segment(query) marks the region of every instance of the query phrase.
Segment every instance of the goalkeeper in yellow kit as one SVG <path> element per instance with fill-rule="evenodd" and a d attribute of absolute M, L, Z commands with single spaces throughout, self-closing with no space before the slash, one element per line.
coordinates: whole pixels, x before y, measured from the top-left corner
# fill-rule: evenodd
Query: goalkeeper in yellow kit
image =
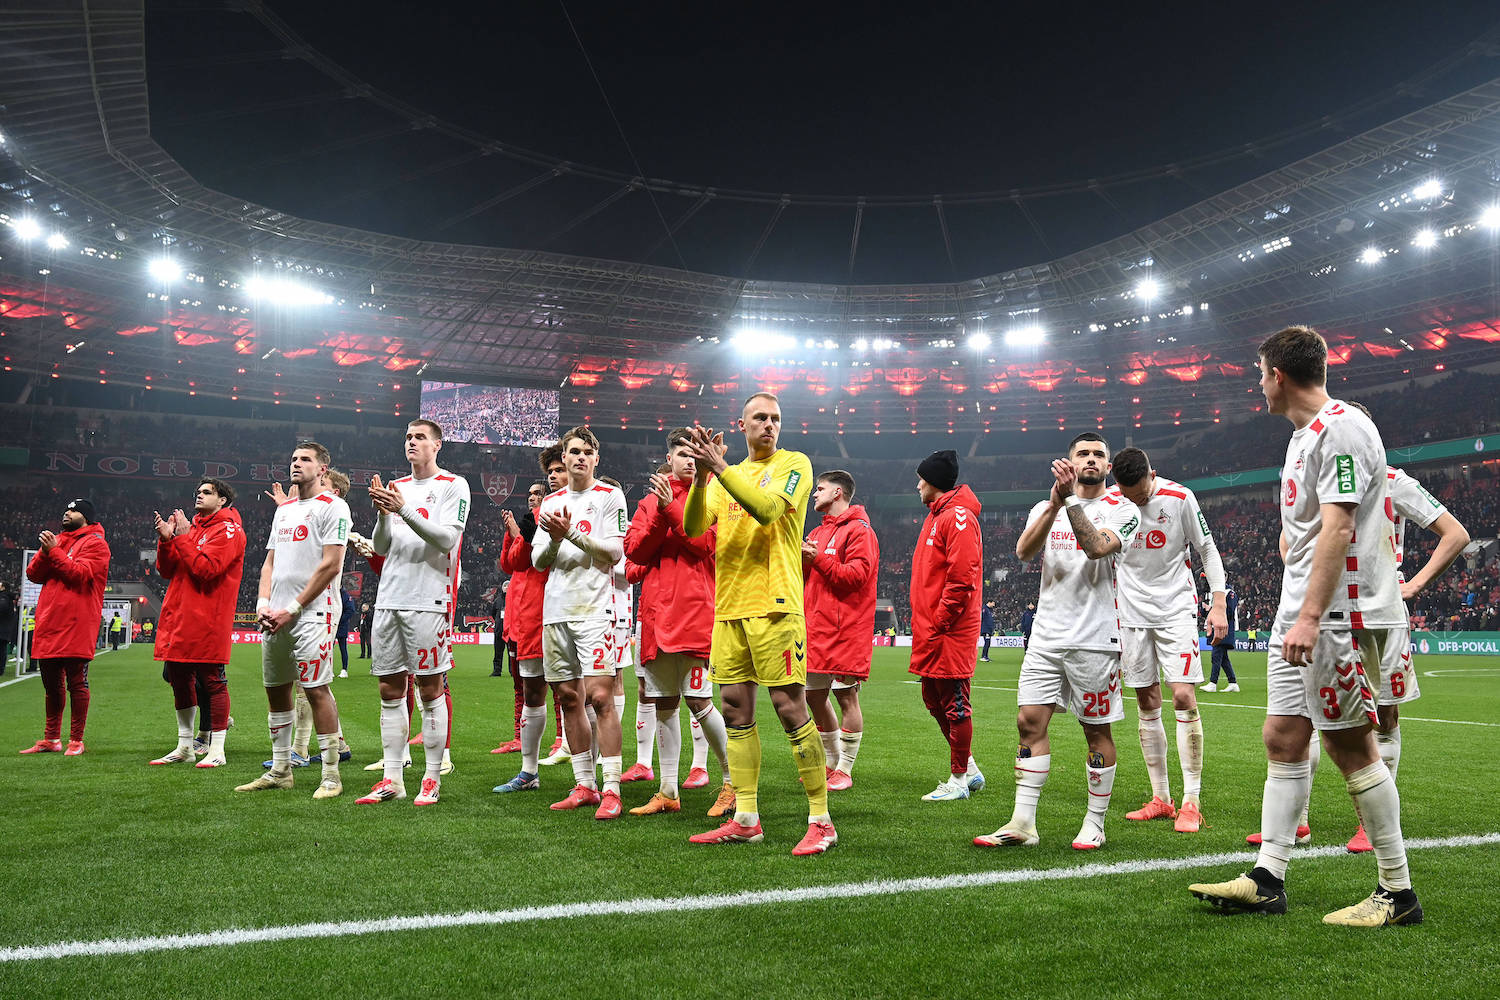
<path fill-rule="evenodd" d="M 739 421 L 750 455 L 733 467 L 726 462 L 723 435 L 698 426 L 693 429 L 695 477 L 684 507 L 684 531 L 695 538 L 717 524 L 715 621 L 711 654 L 713 681 L 718 684 L 728 736 L 729 777 L 736 796 L 736 813 L 720 828 L 689 838 L 698 845 L 762 841 L 757 799 L 762 752 L 754 716 L 758 686 L 768 687 L 774 708 L 788 736 L 809 802 L 809 828 L 792 853 L 799 855 L 822 854 L 838 841 L 827 807 L 826 774 L 820 736 L 805 704 L 806 634 L 803 611 L 802 534 L 813 481 L 811 462 L 803 453 L 777 449 L 782 417 L 776 396 L 758 392 L 746 401 Z"/>

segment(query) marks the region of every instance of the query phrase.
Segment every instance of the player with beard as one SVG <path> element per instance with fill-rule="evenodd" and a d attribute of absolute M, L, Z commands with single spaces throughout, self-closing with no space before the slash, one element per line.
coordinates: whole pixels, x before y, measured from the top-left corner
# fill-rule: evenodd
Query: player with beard
<path fill-rule="evenodd" d="M 1110 469 L 1108 444 L 1098 433 L 1084 432 L 1070 442 L 1067 458 L 1052 462 L 1054 482 L 1049 498 L 1033 508 L 1015 549 L 1022 562 L 1043 556 L 1039 599 L 1031 640 L 1023 659 L 1018 686 L 1018 727 L 1020 743 L 1015 763 L 1016 800 L 1012 818 L 994 833 L 974 838 L 979 846 L 1030 846 L 1040 842 L 1036 827 L 1037 804 L 1050 770 L 1049 724 L 1056 706 L 1066 704 L 1082 725 L 1087 745 L 1088 806 L 1083 825 L 1071 845 L 1081 851 L 1104 846 L 1104 823 L 1115 777 L 1117 755 L 1110 725 L 1124 718 L 1120 686 L 1119 626 L 1115 601 L 1113 557 L 1140 524 L 1135 505 L 1108 495 L 1104 480 Z"/>

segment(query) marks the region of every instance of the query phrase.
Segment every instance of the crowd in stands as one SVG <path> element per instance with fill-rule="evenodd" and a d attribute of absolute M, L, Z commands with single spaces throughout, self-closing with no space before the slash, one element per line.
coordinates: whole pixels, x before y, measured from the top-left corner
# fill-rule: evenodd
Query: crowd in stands
<path fill-rule="evenodd" d="M 238 506 L 251 543 L 239 604 L 253 608 L 261 554 L 274 506 L 264 491 L 270 484 L 244 481 L 250 463 L 263 463 L 279 474 L 295 441 L 310 435 L 331 448 L 336 466 L 354 474 L 356 485 L 373 470 L 388 479 L 405 471 L 399 430 L 274 423 L 50 410 L 15 436 L 36 451 L 57 450 L 232 461 L 241 467 Z M 63 507 L 75 495 L 93 499 L 113 550 L 111 581 L 143 584 L 159 595 L 166 589 L 146 555 L 154 552 L 153 510 L 190 509 L 195 478 L 162 479 L 73 475 L 36 470 L 9 475 L 0 487 L 0 576 L 19 581 L 22 549 L 33 546 L 40 530 L 57 527 Z M 522 512 L 526 484 L 540 478 L 534 448 L 447 443 L 441 464 L 468 477 L 475 502 L 463 542 L 459 616 L 488 614 L 489 596 L 504 578 L 497 565 L 503 528 L 497 504 Z M 1273 488 L 1263 484 L 1248 490 L 1204 494 L 1201 498 L 1240 604 L 1241 629 L 1268 629 L 1274 616 L 1280 581 Z M 1437 629 L 1500 629 L 1500 575 L 1493 545 L 1472 565 L 1463 560 L 1412 605 L 1413 616 Z M 1017 631 L 1027 604 L 1036 600 L 1038 563 L 1020 564 L 1013 553 L 1028 507 L 989 505 L 982 514 L 985 553 L 984 586 L 1001 630 Z M 1500 479 L 1490 465 L 1452 462 L 1444 469 L 1413 470 L 1480 541 L 1500 535 Z M 879 597 L 892 600 L 900 626 L 909 622 L 909 566 L 925 512 L 920 507 L 868 508 L 883 549 Z M 1286 441 L 1285 421 L 1261 434 L 1238 429 L 1221 442 L 1240 465 L 1200 443 L 1197 454 L 1214 454 L 1213 466 L 1186 469 L 1171 456 L 1154 460 L 1171 478 L 1279 463 Z M 914 462 L 813 456 L 814 469 L 847 468 L 859 483 L 857 502 L 914 491 Z M 620 479 L 632 506 L 643 494 L 646 475 L 660 458 L 659 447 L 605 442 L 600 472 Z M 1440 383 L 1460 400 L 1466 433 L 1496 429 L 1500 396 L 1481 401 L 1466 374 Z M 1432 536 L 1415 528 L 1408 530 L 1408 573 L 1420 566 L 1432 549 Z M 357 532 L 370 532 L 373 516 L 358 484 L 350 500 Z M 1378 417 L 1401 406 L 1400 393 L 1369 397 Z M 508 476 L 509 492 L 486 498 L 486 474 Z M 962 460 L 961 479 L 970 484 L 987 473 L 983 462 Z M 1045 471 L 1024 475 L 1025 485 L 1039 492 L 1045 484 Z M 1451 438 L 1452 423 L 1421 431 Z M 346 572 L 368 569 L 351 551 Z M 980 490 L 998 485 L 993 479 L 977 484 Z M 1014 459 L 1008 475 L 1020 481 Z"/>
<path fill-rule="evenodd" d="M 422 415 L 437 422 L 447 430 L 451 440 L 487 444 L 542 446 L 552 442 L 559 430 L 559 391 L 480 385 L 457 385 L 435 391 L 424 391 L 421 406 Z"/>

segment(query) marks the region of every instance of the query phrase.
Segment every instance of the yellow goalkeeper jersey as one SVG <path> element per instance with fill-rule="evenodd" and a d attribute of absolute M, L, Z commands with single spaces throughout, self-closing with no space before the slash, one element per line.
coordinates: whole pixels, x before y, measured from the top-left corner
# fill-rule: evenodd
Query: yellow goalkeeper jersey
<path fill-rule="evenodd" d="M 803 614 L 802 542 L 805 519 L 813 483 L 811 462 L 804 453 L 782 449 L 764 461 L 744 460 L 735 467 L 748 480 L 785 502 L 784 513 L 769 525 L 762 525 L 736 502 L 716 477 L 708 486 L 706 505 L 710 524 L 717 524 L 715 618 L 720 621 L 758 617 L 780 613 Z"/>

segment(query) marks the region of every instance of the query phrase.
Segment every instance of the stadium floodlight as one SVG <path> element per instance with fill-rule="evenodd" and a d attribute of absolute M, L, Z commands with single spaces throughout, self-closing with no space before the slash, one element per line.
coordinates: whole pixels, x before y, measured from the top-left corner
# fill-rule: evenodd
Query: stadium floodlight
<path fill-rule="evenodd" d="M 1005 334 L 1005 344 L 1012 347 L 1037 346 L 1045 341 L 1045 332 L 1042 327 L 1036 325 L 1012 329 Z"/>
<path fill-rule="evenodd" d="M 150 259 L 147 266 L 148 273 L 154 280 L 162 284 L 170 284 L 180 279 L 182 275 L 181 269 L 172 259 L 164 257 Z"/>
<path fill-rule="evenodd" d="M 62 232 L 54 232 L 47 237 L 46 244 L 49 249 L 56 250 L 61 250 L 66 248 L 70 244 L 67 238 Z"/>
<path fill-rule="evenodd" d="M 991 339 L 987 334 L 981 333 L 975 333 L 967 338 L 967 345 L 970 349 L 982 351 L 990 346 Z"/>
<path fill-rule="evenodd" d="M 17 237 L 25 242 L 36 238 L 41 235 L 42 230 L 40 224 L 34 219 L 30 217 L 22 217 L 12 221 L 11 225 Z"/>
<path fill-rule="evenodd" d="M 1427 249 L 1433 247 L 1439 238 L 1433 230 L 1424 228 L 1415 234 L 1411 244 L 1422 249 Z"/>
<path fill-rule="evenodd" d="M 1440 197 L 1444 192 L 1443 182 L 1437 178 L 1432 178 L 1422 182 L 1412 189 L 1412 196 L 1419 200 L 1428 200 Z"/>
<path fill-rule="evenodd" d="M 271 304 L 285 306 L 307 306 L 332 304 L 334 300 L 333 296 L 307 285 L 285 279 L 252 277 L 244 282 L 244 289 L 251 297 Z"/>
<path fill-rule="evenodd" d="M 1152 278 L 1145 278 L 1138 283 L 1135 288 L 1135 292 L 1136 296 L 1144 300 L 1150 301 L 1156 298 L 1160 291 L 1160 286 L 1159 282 Z"/>
<path fill-rule="evenodd" d="M 1480 225 L 1492 229 L 1500 229 L 1500 204 L 1493 204 L 1483 209 L 1478 220 Z"/>
<path fill-rule="evenodd" d="M 791 335 L 770 333 L 764 330 L 746 327 L 737 331 L 730 337 L 730 345 L 742 353 L 764 353 L 775 350 L 790 351 L 796 347 L 797 341 Z"/>
<path fill-rule="evenodd" d="M 865 352 L 869 347 L 869 341 L 865 338 L 861 337 L 854 340 L 851 346 L 857 352 Z"/>
<path fill-rule="evenodd" d="M 1364 249 L 1359 256 L 1359 262 L 1366 264 L 1374 264 L 1379 262 L 1384 256 L 1384 252 L 1375 246 L 1371 246 Z"/>

